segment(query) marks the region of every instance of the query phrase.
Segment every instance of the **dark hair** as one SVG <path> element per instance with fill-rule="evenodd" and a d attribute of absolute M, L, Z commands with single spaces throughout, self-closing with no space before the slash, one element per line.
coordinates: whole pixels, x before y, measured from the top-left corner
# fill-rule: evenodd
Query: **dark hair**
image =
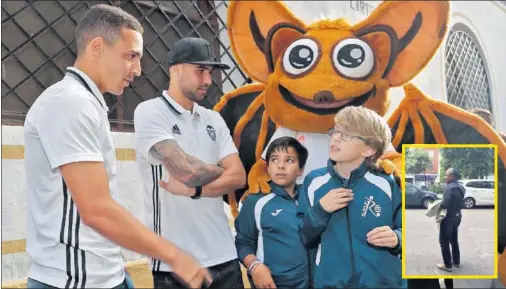
<path fill-rule="evenodd" d="M 502 132 L 498 132 L 498 133 L 502 139 L 506 142 L 506 133 Z"/>
<path fill-rule="evenodd" d="M 493 121 L 491 112 L 485 109 L 479 108 L 473 108 L 469 111 L 477 115 L 487 122 L 488 124 L 492 125 L 492 123 Z"/>
<path fill-rule="evenodd" d="M 102 37 L 108 45 L 112 45 L 116 40 L 120 34 L 122 28 L 134 30 L 142 34 L 144 31 L 142 26 L 138 20 L 135 17 L 118 7 L 102 4 L 98 4 L 90 8 L 79 21 L 75 30 L 74 34 L 76 41 L 78 55 L 83 52 L 90 40 L 96 37 Z"/>
<path fill-rule="evenodd" d="M 299 164 L 299 166 L 301 169 L 305 166 L 308 156 L 308 151 L 296 138 L 285 136 L 287 137 L 281 137 L 274 140 L 269 146 L 266 153 L 266 161 L 269 165 L 270 156 L 274 153 L 273 152 L 279 149 L 288 150 L 289 147 L 292 147 L 296 151 Z"/>

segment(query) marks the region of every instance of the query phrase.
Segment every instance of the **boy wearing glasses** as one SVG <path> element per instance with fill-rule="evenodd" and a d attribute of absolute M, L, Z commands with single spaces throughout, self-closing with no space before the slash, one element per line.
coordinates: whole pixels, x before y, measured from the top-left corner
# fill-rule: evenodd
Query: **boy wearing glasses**
<path fill-rule="evenodd" d="M 316 257 L 311 260 L 314 284 L 314 288 L 407 288 L 406 283 L 401 277 L 401 236 L 402 228 L 401 191 L 393 177 L 378 173 L 372 168 L 391 142 L 391 132 L 385 120 L 374 111 L 361 107 L 346 107 L 335 116 L 335 128 L 330 131 L 331 139 L 329 145 L 329 159 L 326 167 L 312 171 L 304 180 L 299 205 L 299 215 L 303 220 L 300 230 L 300 234 L 305 245 L 310 248 L 317 248 Z"/>

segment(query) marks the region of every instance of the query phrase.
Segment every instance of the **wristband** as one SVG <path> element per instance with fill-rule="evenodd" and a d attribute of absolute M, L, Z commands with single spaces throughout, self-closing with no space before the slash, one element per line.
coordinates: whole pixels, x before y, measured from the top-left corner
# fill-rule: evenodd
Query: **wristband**
<path fill-rule="evenodd" d="M 256 259 L 256 260 L 252 262 L 249 266 L 247 270 L 247 273 L 250 275 L 252 275 L 253 271 L 259 264 L 264 263 L 258 259 Z"/>
<path fill-rule="evenodd" d="M 263 263 L 261 262 L 256 263 L 251 269 L 251 271 L 250 275 L 252 276 L 254 272 L 254 271 L 256 268 L 257 267 L 261 264 Z"/>
<path fill-rule="evenodd" d="M 190 197 L 193 199 L 199 199 L 201 196 L 202 190 L 202 186 L 196 186 L 195 188 L 196 192 L 194 196 Z"/>

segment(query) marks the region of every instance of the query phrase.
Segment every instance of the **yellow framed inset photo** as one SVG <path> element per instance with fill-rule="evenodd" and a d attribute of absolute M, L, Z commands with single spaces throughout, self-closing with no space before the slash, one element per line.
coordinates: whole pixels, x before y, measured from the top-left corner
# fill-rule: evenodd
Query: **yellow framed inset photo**
<path fill-rule="evenodd" d="M 498 227 L 498 154 L 497 145 L 438 145 L 419 144 L 402 146 L 402 177 L 401 181 L 403 194 L 402 271 L 402 279 L 431 279 L 442 278 L 465 279 L 494 279 L 498 277 Z"/>

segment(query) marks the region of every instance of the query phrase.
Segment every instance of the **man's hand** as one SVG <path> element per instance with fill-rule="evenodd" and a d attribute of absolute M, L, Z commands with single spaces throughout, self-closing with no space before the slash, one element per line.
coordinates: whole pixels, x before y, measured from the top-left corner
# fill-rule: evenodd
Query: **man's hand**
<path fill-rule="evenodd" d="M 198 262 L 189 254 L 181 250 L 180 250 L 174 258 L 172 262 L 167 262 L 173 268 L 173 273 L 178 280 L 190 288 L 201 288 L 202 285 L 209 287 L 213 280 L 209 272 L 206 268 L 202 268 Z"/>
<path fill-rule="evenodd" d="M 170 193 L 174 195 L 187 196 L 191 197 L 191 196 L 195 195 L 195 188 L 190 188 L 185 185 L 185 184 L 174 177 L 169 176 L 168 178 L 168 182 L 165 182 L 161 180 L 159 180 L 159 185 L 165 190 Z"/>
<path fill-rule="evenodd" d="M 171 242 L 156 234 L 145 226 L 110 196 L 107 173 L 103 163 L 99 162 L 74 162 L 60 167 L 61 172 L 80 214 L 82 222 L 95 230 L 103 236 L 122 247 L 163 261 L 171 265 L 181 282 L 188 284 L 192 288 L 200 288 L 202 283 L 207 284 L 213 280 L 206 269 L 202 269 L 199 263 L 189 254 L 176 246 Z"/>
<path fill-rule="evenodd" d="M 276 286 L 274 282 L 270 271 L 268 267 L 262 263 L 257 265 L 256 266 L 252 273 L 252 277 L 254 284 L 256 288 L 276 288 Z"/>
<path fill-rule="evenodd" d="M 353 194 L 351 189 L 337 188 L 339 189 L 333 189 L 328 192 L 325 196 L 320 199 L 320 204 L 325 211 L 329 213 L 332 213 L 347 206 L 349 201 L 353 200 Z"/>
<path fill-rule="evenodd" d="M 370 244 L 381 247 L 394 248 L 398 245 L 399 240 L 397 234 L 388 226 L 381 226 L 383 227 L 378 227 L 368 232 L 367 236 L 367 240 Z"/>

